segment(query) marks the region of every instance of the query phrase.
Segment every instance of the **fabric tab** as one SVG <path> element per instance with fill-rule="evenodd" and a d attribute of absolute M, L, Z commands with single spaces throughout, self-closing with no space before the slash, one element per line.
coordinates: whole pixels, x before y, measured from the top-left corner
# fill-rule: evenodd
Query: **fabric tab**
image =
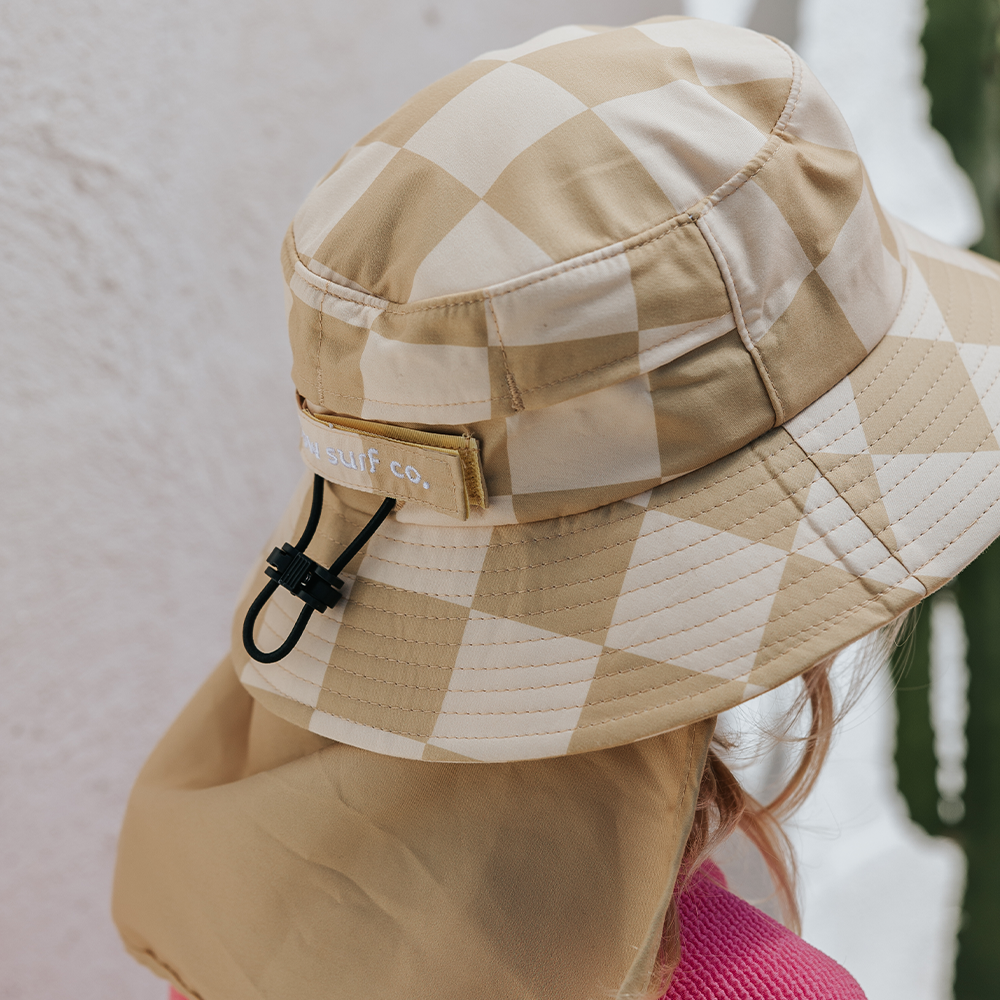
<path fill-rule="evenodd" d="M 487 500 L 477 440 L 471 436 L 430 433 L 376 422 L 311 413 L 300 396 L 301 452 L 307 467 L 327 480 L 350 488 L 424 505 L 458 518 L 467 519 L 472 506 L 486 508 Z"/>

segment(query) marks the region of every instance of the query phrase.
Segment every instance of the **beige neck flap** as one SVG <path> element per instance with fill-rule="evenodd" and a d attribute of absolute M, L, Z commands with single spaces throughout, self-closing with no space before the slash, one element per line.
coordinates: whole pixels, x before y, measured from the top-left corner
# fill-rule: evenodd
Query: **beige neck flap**
<path fill-rule="evenodd" d="M 161 742 L 138 779 L 122 831 L 114 900 L 114 916 L 130 953 L 196 1000 L 461 1000 L 486 995 L 495 1000 L 602 1000 L 633 995 L 648 985 L 712 730 L 712 720 L 631 745 L 548 760 L 458 766 L 390 758 L 327 740 L 274 717 L 244 692 L 227 660 L 211 676 Z"/>

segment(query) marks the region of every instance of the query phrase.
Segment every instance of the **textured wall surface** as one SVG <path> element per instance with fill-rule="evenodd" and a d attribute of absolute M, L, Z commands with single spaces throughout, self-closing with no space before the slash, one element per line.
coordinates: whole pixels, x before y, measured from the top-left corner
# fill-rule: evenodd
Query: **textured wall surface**
<path fill-rule="evenodd" d="M 679 3 L 638 0 L 506 0 L 502 3 L 304 0 L 153 4 L 131 0 L 6 0 L 0 7 L 0 454 L 0 642 L 3 684 L 0 716 L 0 999 L 161 998 L 163 986 L 123 956 L 107 912 L 116 831 L 131 780 L 154 741 L 227 645 L 231 610 L 241 579 L 300 473 L 276 250 L 297 203 L 347 146 L 417 89 L 484 49 L 504 46 L 563 21 L 621 23 L 681 9 Z M 808 57 L 848 113 L 888 207 L 958 243 L 971 237 L 976 215 L 941 143 L 926 129 L 915 44 L 919 21 L 916 0 L 887 0 L 878 8 L 852 0 L 718 2 L 715 16 L 742 19 L 790 38 L 797 32 Z M 834 926 L 849 919 L 850 901 L 823 918 Z M 885 781 L 872 789 L 873 803 L 892 799 Z M 920 905 L 934 907 L 944 887 Z"/>

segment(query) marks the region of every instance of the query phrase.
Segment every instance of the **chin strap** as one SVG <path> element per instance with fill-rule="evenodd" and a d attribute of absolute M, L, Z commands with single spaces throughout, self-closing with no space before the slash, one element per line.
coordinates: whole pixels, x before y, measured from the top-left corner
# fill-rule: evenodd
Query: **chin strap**
<path fill-rule="evenodd" d="M 324 479 L 315 474 L 310 514 L 302 534 L 294 546 L 286 542 L 280 548 L 274 548 L 268 557 L 265 572 L 269 579 L 248 609 L 242 632 L 244 646 L 251 657 L 262 664 L 280 661 L 292 650 L 302 635 L 313 611 L 324 612 L 337 603 L 343 582 L 338 575 L 370 538 L 395 506 L 395 498 L 386 498 L 365 526 L 330 566 L 326 569 L 305 554 L 318 525 L 323 505 Z M 303 602 L 303 607 L 285 641 L 275 650 L 266 653 L 255 645 L 253 631 L 258 615 L 280 584 Z"/>

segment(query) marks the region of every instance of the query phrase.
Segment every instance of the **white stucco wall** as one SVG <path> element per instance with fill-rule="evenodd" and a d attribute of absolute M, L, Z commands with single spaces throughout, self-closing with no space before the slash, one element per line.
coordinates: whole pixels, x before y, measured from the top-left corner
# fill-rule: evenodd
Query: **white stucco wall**
<path fill-rule="evenodd" d="M 680 9 L 680 5 L 639 0 L 506 0 L 502 3 L 304 0 L 153 4 L 130 0 L 6 0 L 0 7 L 0 519 L 3 543 L 0 562 L 0 1000 L 162 999 L 164 987 L 122 954 L 107 913 L 115 836 L 131 779 L 159 734 L 227 646 L 230 614 L 240 581 L 299 474 L 277 259 L 279 240 L 298 202 L 347 146 L 417 89 L 476 54 L 566 21 L 621 23 Z M 915 0 L 883 0 L 884 16 L 854 0 L 805 0 L 802 46 L 852 115 L 879 191 L 891 207 L 907 215 L 906 184 L 884 184 L 875 165 L 896 156 L 883 141 L 887 121 L 901 127 L 910 176 L 960 207 L 916 220 L 959 242 L 970 235 L 968 206 L 945 155 L 919 128 L 923 113 L 913 71 Z M 844 57 L 862 43 L 840 23 L 866 21 L 877 64 L 906 65 L 895 77 L 875 73 L 867 56 L 838 78 Z M 754 5 L 719 1 L 719 15 L 750 17 Z M 887 787 L 877 787 L 872 801 L 889 802 Z M 885 757 L 884 740 L 864 753 Z M 879 104 L 859 95 L 892 94 Z"/>

